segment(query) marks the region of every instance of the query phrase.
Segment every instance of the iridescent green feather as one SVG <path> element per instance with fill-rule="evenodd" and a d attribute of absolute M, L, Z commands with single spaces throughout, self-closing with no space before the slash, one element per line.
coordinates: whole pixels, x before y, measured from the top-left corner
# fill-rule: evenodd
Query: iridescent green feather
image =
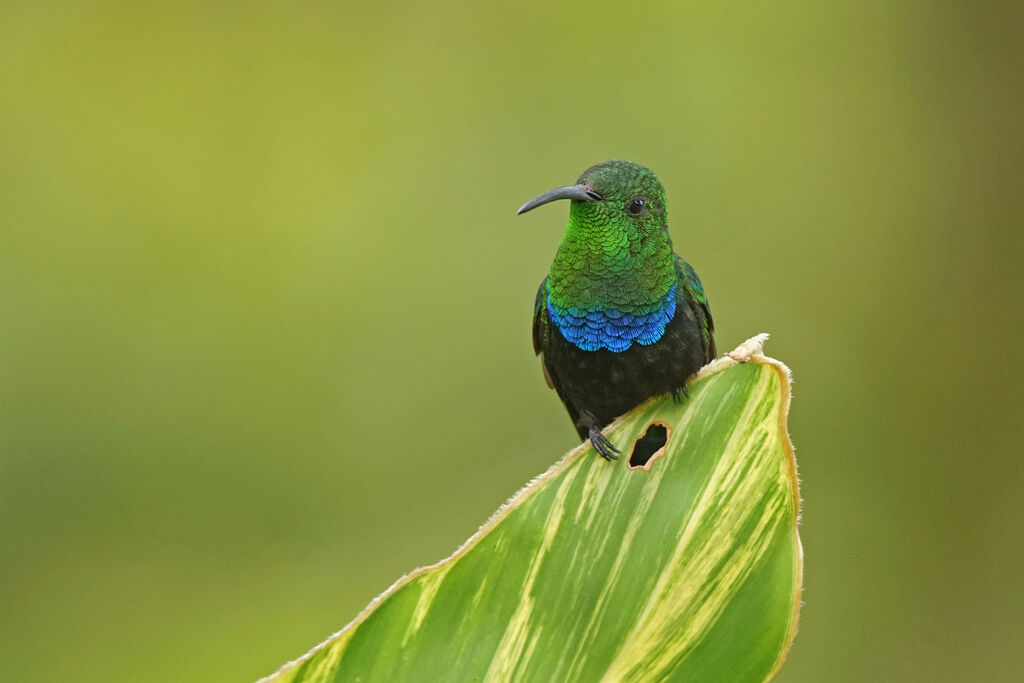
<path fill-rule="evenodd" d="M 713 336 L 714 324 L 708 301 L 701 282 L 691 265 L 676 255 L 676 269 L 679 298 L 680 305 L 691 305 L 700 324 L 705 350 L 705 362 L 709 362 L 717 356 L 716 348 Z M 683 295 L 683 291 L 689 295 L 689 302 Z"/>
<path fill-rule="evenodd" d="M 660 210 L 641 221 L 626 218 L 620 203 L 609 202 L 599 205 L 576 203 L 570 208 L 569 224 L 550 271 L 548 282 L 552 305 L 559 311 L 574 309 L 592 310 L 603 306 L 627 313 L 647 313 L 659 306 L 670 288 L 675 284 L 674 259 L 671 242 L 663 227 L 665 218 L 663 192 L 659 185 L 648 187 L 638 181 L 637 187 L 628 189 L 623 196 L 645 193 L 654 196 L 650 204 Z"/>

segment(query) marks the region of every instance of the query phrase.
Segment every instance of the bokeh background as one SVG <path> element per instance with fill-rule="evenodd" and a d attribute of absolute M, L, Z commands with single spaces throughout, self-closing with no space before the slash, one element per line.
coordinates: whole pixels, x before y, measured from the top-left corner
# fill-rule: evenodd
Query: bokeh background
<path fill-rule="evenodd" d="M 787 3 L 240 3 L 7 2 L 0 21 L 1 225 L 0 677 L 7 681 L 247 681 L 270 672 L 335 631 L 403 572 L 446 556 L 513 492 L 575 444 L 574 432 L 530 349 L 533 296 L 562 235 L 566 206 L 513 216 L 520 203 L 608 157 L 628 158 L 653 167 L 667 186 L 676 249 L 695 265 L 710 295 L 722 351 L 762 330 L 774 334 L 766 350 L 791 365 L 796 381 L 791 426 L 803 479 L 806 586 L 801 628 L 780 681 L 1010 680 L 1024 668 L 1022 324 L 1024 131 L 1020 3 L 901 2 Z"/>

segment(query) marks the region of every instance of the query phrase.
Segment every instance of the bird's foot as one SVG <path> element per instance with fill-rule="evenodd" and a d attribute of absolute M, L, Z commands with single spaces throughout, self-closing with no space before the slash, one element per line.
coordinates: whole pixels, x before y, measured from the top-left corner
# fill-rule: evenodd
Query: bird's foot
<path fill-rule="evenodd" d="M 681 404 L 683 400 L 683 397 L 689 398 L 688 388 L 684 385 L 683 386 L 675 389 L 671 392 L 672 397 L 673 401 L 677 404 Z"/>
<path fill-rule="evenodd" d="M 612 444 L 599 429 L 592 427 L 589 430 L 589 440 L 594 448 L 601 457 L 608 461 L 612 461 L 618 459 L 618 454 L 622 452 Z"/>

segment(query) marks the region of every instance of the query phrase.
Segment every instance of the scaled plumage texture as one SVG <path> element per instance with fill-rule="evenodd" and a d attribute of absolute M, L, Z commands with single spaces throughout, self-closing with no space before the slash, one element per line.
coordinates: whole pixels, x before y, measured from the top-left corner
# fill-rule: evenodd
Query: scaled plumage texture
<path fill-rule="evenodd" d="M 676 309 L 676 286 L 671 286 L 663 299 L 652 306 L 612 306 L 596 305 L 591 310 L 570 306 L 562 308 L 552 302 L 551 292 L 547 291 L 546 303 L 548 318 L 565 338 L 579 348 L 586 351 L 605 349 L 615 352 L 625 351 L 634 343 L 645 345 L 653 344 L 661 338 Z M 620 309 L 631 308 L 632 313 Z"/>
<path fill-rule="evenodd" d="M 572 200 L 568 226 L 547 278 L 541 284 L 536 298 L 533 335 L 535 351 L 541 355 L 546 377 L 562 398 L 581 437 L 589 436 L 600 454 L 611 459 L 617 451 L 599 432 L 613 419 L 653 395 L 684 392 L 686 380 L 715 356 L 712 319 L 704 290 L 693 268 L 674 253 L 668 231 L 665 192 L 651 170 L 630 162 L 612 160 L 585 170 L 575 185 L 554 190 L 523 206 L 520 213 L 555 199 L 567 198 Z"/>

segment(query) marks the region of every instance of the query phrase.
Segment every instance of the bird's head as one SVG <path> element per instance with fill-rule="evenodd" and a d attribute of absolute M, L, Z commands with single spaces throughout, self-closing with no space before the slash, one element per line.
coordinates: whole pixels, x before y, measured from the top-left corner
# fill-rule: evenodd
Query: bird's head
<path fill-rule="evenodd" d="M 551 190 L 524 204 L 516 213 L 521 214 L 554 200 L 567 199 L 571 201 L 570 224 L 593 229 L 617 228 L 627 233 L 643 235 L 666 229 L 667 221 L 666 199 L 662 185 L 650 169 L 628 161 L 610 160 L 593 166 L 583 172 L 576 184 Z"/>

